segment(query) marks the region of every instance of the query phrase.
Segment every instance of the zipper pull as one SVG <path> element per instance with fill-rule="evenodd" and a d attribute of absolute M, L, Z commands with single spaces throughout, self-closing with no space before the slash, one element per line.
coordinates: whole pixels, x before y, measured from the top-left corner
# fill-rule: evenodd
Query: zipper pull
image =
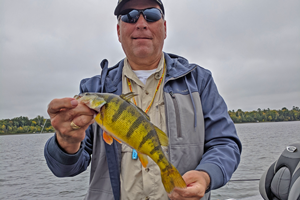
<path fill-rule="evenodd" d="M 169 93 L 172 98 L 174 99 L 175 97 L 173 93 L 173 91 L 170 91 Z"/>
<path fill-rule="evenodd" d="M 138 158 L 137 151 L 134 149 L 132 149 L 132 159 L 135 160 Z"/>

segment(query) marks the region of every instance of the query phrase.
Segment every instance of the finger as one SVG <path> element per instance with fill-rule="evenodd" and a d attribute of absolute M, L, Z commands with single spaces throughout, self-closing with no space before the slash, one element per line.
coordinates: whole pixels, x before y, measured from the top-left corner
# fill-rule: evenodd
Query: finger
<path fill-rule="evenodd" d="M 59 131 L 60 132 L 64 135 L 68 135 L 69 132 L 73 132 L 75 131 L 71 126 L 71 122 L 75 123 L 77 126 L 82 127 L 86 129 L 88 125 L 92 123 L 91 121 L 93 120 L 95 112 L 83 104 L 77 104 L 79 105 L 74 108 L 61 111 L 55 114 L 50 115 L 51 121 L 51 123 L 55 130 Z"/>
<path fill-rule="evenodd" d="M 184 197 L 182 197 L 177 193 L 173 191 L 170 195 L 169 193 L 168 196 L 170 199 L 171 200 L 183 199 L 182 198 Z"/>
<path fill-rule="evenodd" d="M 174 191 L 175 192 L 179 194 L 180 196 L 185 197 L 195 197 L 201 193 L 202 193 L 202 191 L 200 185 L 196 184 L 192 185 L 190 185 L 190 186 L 184 189 L 179 188 L 175 188 Z"/>
<path fill-rule="evenodd" d="M 198 176 L 196 175 L 198 175 L 197 173 L 198 171 L 191 170 L 193 171 L 189 171 L 185 173 L 182 177 L 186 183 L 188 185 L 197 181 Z"/>
<path fill-rule="evenodd" d="M 77 115 L 75 116 L 84 115 L 94 116 L 96 113 L 97 112 L 93 110 L 89 108 L 89 107 L 82 103 L 79 103 L 73 110 L 72 108 L 73 112 Z"/>
<path fill-rule="evenodd" d="M 85 135 L 85 130 L 89 127 L 87 126 L 91 125 L 94 121 L 93 117 L 89 116 L 79 116 L 81 117 L 74 118 L 73 122 L 77 127 L 78 125 L 79 129 L 74 129 L 71 125 L 72 122 L 67 122 L 61 123 L 57 129 L 56 129 L 59 136 L 67 143 L 72 144 L 81 142 L 84 139 Z M 82 120 L 84 124 L 77 125 L 79 124 L 78 120 L 79 118 L 83 118 Z"/>
<path fill-rule="evenodd" d="M 75 108 L 69 109 L 62 108 L 60 111 L 54 114 L 50 115 L 51 119 L 56 118 L 55 120 L 59 122 L 59 123 L 64 122 L 69 122 L 73 121 L 74 118 L 81 116 L 88 116 L 91 118 L 95 115 L 95 111 L 92 110 L 85 105 L 83 104 L 78 104 Z M 81 120 L 83 119 L 79 118 L 79 124 L 77 125 L 82 126 L 84 125 L 88 122 Z M 88 121 L 90 121 L 89 119 Z"/>
<path fill-rule="evenodd" d="M 185 189 L 178 188 L 174 188 L 174 194 L 176 194 L 181 197 L 178 199 L 188 199 L 190 200 L 197 199 L 197 200 L 201 198 L 205 195 L 205 187 L 202 185 L 196 182 L 197 183 L 191 184 Z"/>
<path fill-rule="evenodd" d="M 78 101 L 76 99 L 72 98 L 64 98 L 60 99 L 55 99 L 50 102 L 48 106 L 48 110 L 47 111 L 49 115 L 51 115 L 61 111 L 63 109 L 70 109 L 74 108 L 78 105 Z"/>
<path fill-rule="evenodd" d="M 173 191 L 170 195 L 169 193 L 168 196 L 171 200 L 198 200 L 202 197 L 197 196 L 193 195 L 195 196 L 185 196 L 176 192 L 177 191 Z"/>
<path fill-rule="evenodd" d="M 78 126 L 83 128 L 86 127 L 87 127 L 94 122 L 94 113 L 92 112 L 90 113 L 86 113 L 83 115 L 78 115 L 74 118 L 73 118 L 72 122 Z"/>

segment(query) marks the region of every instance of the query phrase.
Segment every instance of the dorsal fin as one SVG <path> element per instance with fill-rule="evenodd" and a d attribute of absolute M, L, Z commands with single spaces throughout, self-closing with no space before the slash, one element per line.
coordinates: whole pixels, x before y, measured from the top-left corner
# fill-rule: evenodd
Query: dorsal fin
<path fill-rule="evenodd" d="M 128 102 L 137 108 L 138 108 L 141 113 L 150 121 L 150 117 L 140 108 L 132 103 L 132 102 L 129 100 L 135 96 L 139 95 L 132 92 L 130 92 L 128 93 L 119 95 L 121 96 L 119 97 Z"/>
<path fill-rule="evenodd" d="M 130 93 L 122 94 L 120 95 L 120 99 L 121 98 L 124 100 L 129 102 L 131 98 L 134 98 L 132 97 L 139 95 L 132 92 L 128 92 Z"/>

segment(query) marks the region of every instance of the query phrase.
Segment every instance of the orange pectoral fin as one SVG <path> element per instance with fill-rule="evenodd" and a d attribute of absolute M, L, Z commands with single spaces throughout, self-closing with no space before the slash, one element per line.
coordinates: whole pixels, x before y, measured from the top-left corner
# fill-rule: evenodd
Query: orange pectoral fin
<path fill-rule="evenodd" d="M 148 159 L 146 155 L 139 153 L 138 152 L 138 156 L 141 163 L 144 168 L 146 168 L 148 164 Z"/>
<path fill-rule="evenodd" d="M 104 131 L 103 134 L 103 139 L 107 144 L 111 145 L 113 142 L 113 138 L 108 134 Z"/>

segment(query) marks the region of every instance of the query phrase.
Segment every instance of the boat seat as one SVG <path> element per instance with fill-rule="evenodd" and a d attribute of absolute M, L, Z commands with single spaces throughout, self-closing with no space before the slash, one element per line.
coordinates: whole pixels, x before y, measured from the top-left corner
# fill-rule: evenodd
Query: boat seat
<path fill-rule="evenodd" d="M 296 143 L 288 146 L 286 148 L 280 156 L 277 161 L 274 162 L 262 176 L 259 183 L 259 189 L 260 193 L 264 200 L 300 200 L 300 143 Z"/>

